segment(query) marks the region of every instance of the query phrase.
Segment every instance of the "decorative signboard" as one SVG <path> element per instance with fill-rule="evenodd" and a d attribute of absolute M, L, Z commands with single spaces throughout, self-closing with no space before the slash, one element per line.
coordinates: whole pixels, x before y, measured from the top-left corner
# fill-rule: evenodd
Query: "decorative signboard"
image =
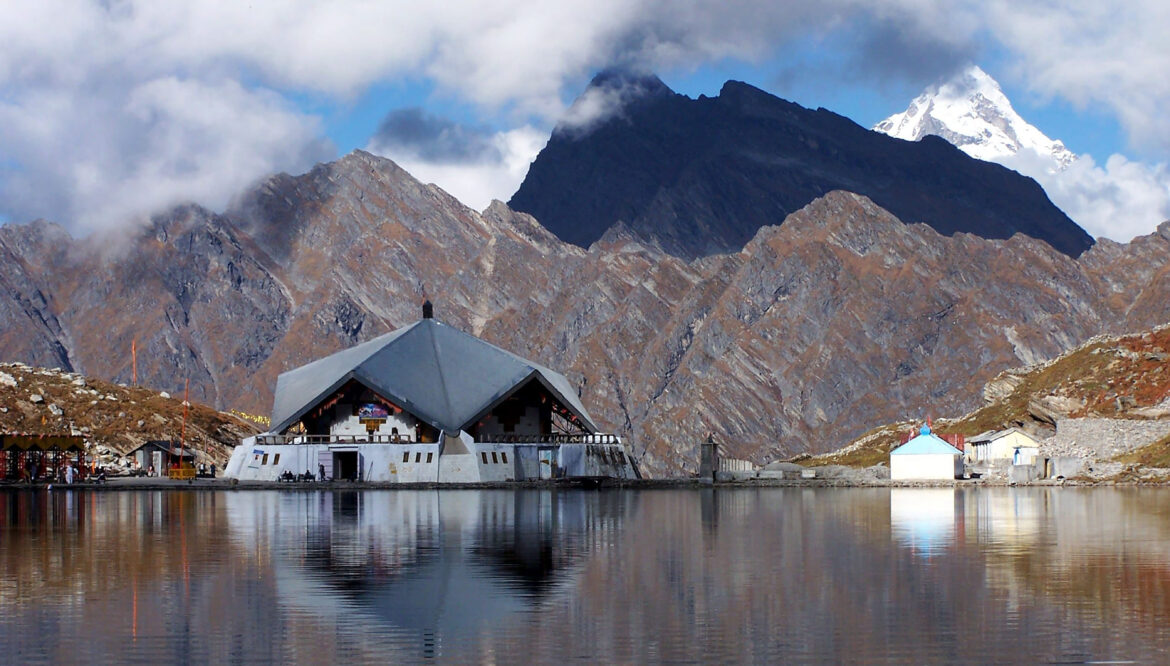
<path fill-rule="evenodd" d="M 357 414 L 360 423 L 364 425 L 369 433 L 374 433 L 383 424 L 384 424 L 389 416 L 389 411 L 386 406 L 376 403 L 366 403 L 358 405 Z"/>
<path fill-rule="evenodd" d="M 363 421 L 368 420 L 380 420 L 384 422 L 389 417 L 389 411 L 386 406 L 376 403 L 367 403 L 358 405 L 358 411 L 357 415 L 359 419 Z"/>

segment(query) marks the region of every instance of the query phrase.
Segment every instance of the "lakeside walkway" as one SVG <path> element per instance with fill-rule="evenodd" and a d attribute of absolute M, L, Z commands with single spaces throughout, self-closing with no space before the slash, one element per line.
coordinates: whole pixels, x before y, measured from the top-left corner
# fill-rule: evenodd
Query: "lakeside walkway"
<path fill-rule="evenodd" d="M 695 489 L 710 488 L 733 489 L 789 487 L 819 488 L 824 487 L 853 488 L 946 488 L 1011 487 L 1169 486 L 1170 480 L 1164 477 L 1156 479 L 1089 479 L 1039 480 L 1023 483 L 1016 483 L 995 479 L 977 479 L 894 481 L 883 479 L 860 481 L 849 479 L 758 479 L 745 481 L 705 482 L 695 478 L 648 479 L 634 480 L 606 479 L 584 479 L 467 483 L 380 483 L 344 481 L 306 482 L 239 481 L 220 478 L 201 478 L 190 480 L 175 480 L 157 477 L 114 477 L 103 483 L 0 483 L 0 491 L 32 490 L 143 491 L 299 491 L 490 489 Z"/>

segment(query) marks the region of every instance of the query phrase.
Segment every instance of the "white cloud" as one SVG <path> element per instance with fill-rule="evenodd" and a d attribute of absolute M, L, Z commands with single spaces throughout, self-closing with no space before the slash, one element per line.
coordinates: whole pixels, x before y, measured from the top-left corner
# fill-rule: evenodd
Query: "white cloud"
<path fill-rule="evenodd" d="M 583 93 L 575 99 L 571 106 L 561 114 L 558 123 L 558 131 L 566 131 L 574 133 L 586 133 L 593 127 L 617 114 L 622 114 L 629 104 L 640 98 L 664 93 L 669 94 L 667 87 L 655 75 L 621 71 L 610 71 L 599 75 Z"/>
<path fill-rule="evenodd" d="M 261 176 L 286 168 L 306 167 L 332 152 L 322 144 L 316 122 L 292 109 L 280 96 L 265 90 L 247 90 L 235 81 L 208 82 L 164 77 L 121 86 L 118 81 L 83 95 L 66 90 L 28 89 L 18 101 L 0 104 L 0 143 L 11 160 L 20 165 L 0 181 L 6 207 L 19 219 L 46 217 L 66 222 L 81 234 L 124 224 L 127 220 L 180 202 L 195 201 L 218 210 L 224 206 L 231 195 Z"/>
<path fill-rule="evenodd" d="M 1044 159 L 1036 155 L 1036 165 L 1025 157 L 1003 159 L 1002 163 L 1036 179 L 1044 188 L 1053 202 L 1094 237 L 1103 237 L 1125 242 L 1138 235 L 1148 233 L 1160 223 L 1170 218 L 1170 173 L 1164 165 L 1153 166 L 1128 160 L 1123 155 L 1115 154 L 1107 159 L 1104 166 L 1098 166 L 1090 155 L 1082 155 L 1065 170 L 1052 172 L 1044 168 Z"/>
<path fill-rule="evenodd" d="M 492 200 L 506 197 L 517 189 L 527 173 L 529 166 L 547 140 L 547 132 L 526 125 L 516 129 L 495 133 L 482 139 L 492 149 L 479 151 L 468 159 L 439 159 L 423 155 L 413 146 L 375 141 L 365 148 L 370 152 L 390 158 L 420 181 L 434 183 L 470 207 L 480 211 L 484 210 Z"/>
<path fill-rule="evenodd" d="M 9 0 L 0 23 L 0 214 L 19 220 L 44 215 L 83 229 L 105 226 L 134 211 L 145 212 L 181 197 L 216 206 L 249 180 L 272 170 L 295 171 L 320 153 L 319 121 L 287 102 L 300 92 L 344 103 L 376 84 L 401 80 L 432 80 L 440 94 L 496 112 L 512 112 L 518 125 L 551 124 L 564 110 L 564 86 L 611 64 L 635 64 L 647 69 L 691 67 L 731 58 L 761 61 L 789 41 L 844 30 L 857 35 L 850 58 L 868 72 L 897 70 L 912 78 L 928 74 L 924 63 L 951 63 L 956 55 L 977 52 L 988 35 L 1007 49 L 1018 78 L 1037 93 L 1110 109 L 1137 143 L 1170 150 L 1170 127 L 1159 115 L 1170 103 L 1170 42 L 1162 34 L 1170 21 L 1170 4 L 1160 0 L 1043 0 L 1026 4 L 1007 0 L 755 0 L 731 4 L 718 0 L 563 0 L 559 2 L 454 0 L 436 3 L 358 0 L 190 0 L 183 2 L 68 0 Z M 418 164 L 419 169 L 444 170 L 471 189 L 471 165 Z M 484 190 L 512 182 L 516 168 L 485 173 Z"/>
<path fill-rule="evenodd" d="M 1170 127 L 1159 112 L 1170 104 L 1170 78 L 1164 75 L 1170 68 L 1170 40 L 1166 39 L 1166 28 L 1170 23 L 1170 4 L 1162 0 L 1053 0 L 1025 3 L 1008 0 L 990 0 L 981 19 L 991 33 L 1014 54 L 1013 70 L 1034 92 L 1062 98 L 1082 107 L 1102 107 L 1113 111 L 1136 145 L 1164 152 L 1170 149 Z"/>

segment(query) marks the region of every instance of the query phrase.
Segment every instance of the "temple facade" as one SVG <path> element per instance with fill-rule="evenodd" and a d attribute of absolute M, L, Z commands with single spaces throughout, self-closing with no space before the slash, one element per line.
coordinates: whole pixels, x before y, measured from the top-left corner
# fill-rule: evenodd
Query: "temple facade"
<path fill-rule="evenodd" d="M 224 475 L 241 480 L 271 481 L 289 477 L 386 483 L 477 483 L 569 478 L 638 478 L 637 464 L 616 435 L 601 434 L 565 376 L 432 319 L 428 303 L 421 321 L 287 372 L 278 377 L 269 432 L 247 438 L 233 452 Z"/>

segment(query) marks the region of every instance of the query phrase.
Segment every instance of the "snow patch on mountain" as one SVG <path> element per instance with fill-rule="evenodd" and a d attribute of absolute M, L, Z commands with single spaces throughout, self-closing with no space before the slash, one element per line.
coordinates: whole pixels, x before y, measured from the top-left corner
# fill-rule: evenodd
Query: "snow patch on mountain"
<path fill-rule="evenodd" d="M 929 87 L 910 103 L 906 111 L 895 114 L 876 124 L 872 129 L 901 139 L 916 141 L 927 135 L 940 136 L 975 158 L 1000 164 L 1033 178 L 1041 184 L 1053 202 L 1094 237 L 1107 237 L 1122 241 L 1150 232 L 1161 222 L 1170 218 L 1170 171 L 1165 164 L 1148 164 L 1132 161 L 1119 154 L 1110 155 L 1101 166 L 1089 155 L 1078 155 L 1027 122 L 1016 112 L 997 82 L 978 66 L 972 66 L 943 84 Z"/>
<path fill-rule="evenodd" d="M 936 135 L 944 138 L 971 156 L 986 161 L 995 161 L 1027 151 L 1051 158 L 1050 172 L 1063 171 L 1078 158 L 1059 140 L 1054 140 L 1026 121 L 1016 112 L 996 81 L 978 66 L 972 66 L 947 82 L 929 88 L 913 101 L 905 112 L 895 114 L 875 125 L 873 129 L 901 139 L 916 141 L 927 135 Z"/>

